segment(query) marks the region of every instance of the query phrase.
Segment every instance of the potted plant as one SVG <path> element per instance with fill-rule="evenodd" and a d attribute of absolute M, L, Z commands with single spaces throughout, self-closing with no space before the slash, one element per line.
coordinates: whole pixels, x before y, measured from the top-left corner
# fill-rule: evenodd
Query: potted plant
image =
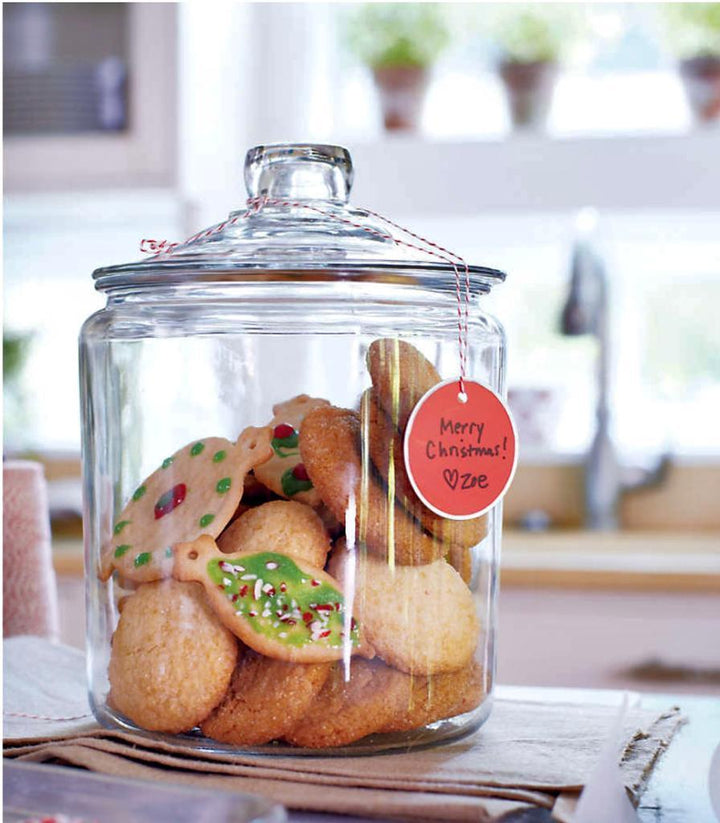
<path fill-rule="evenodd" d="M 3 421 L 5 450 L 15 451 L 24 445 L 29 425 L 28 409 L 26 407 L 21 379 L 32 337 L 30 333 L 16 333 L 5 330 L 3 334 L 3 384 L 4 414 Z"/>
<path fill-rule="evenodd" d="M 679 60 L 679 69 L 690 107 L 696 119 L 701 122 L 710 122 L 720 118 L 720 3 L 693 3 L 663 3 L 662 8 L 666 17 L 668 38 Z"/>
<path fill-rule="evenodd" d="M 379 94 L 384 125 L 387 130 L 418 131 L 431 67 L 450 42 L 449 30 L 441 6 L 431 3 L 369 3 L 364 5 L 348 20 L 347 41 L 352 52 L 371 69 Z"/>
<path fill-rule="evenodd" d="M 491 26 L 492 38 L 498 50 L 498 72 L 506 91 L 512 123 L 515 128 L 538 129 L 544 125 L 551 104 L 557 76 L 559 59 L 570 38 L 570 12 L 557 4 L 533 4 L 529 5 L 509 3 L 499 9 Z"/>

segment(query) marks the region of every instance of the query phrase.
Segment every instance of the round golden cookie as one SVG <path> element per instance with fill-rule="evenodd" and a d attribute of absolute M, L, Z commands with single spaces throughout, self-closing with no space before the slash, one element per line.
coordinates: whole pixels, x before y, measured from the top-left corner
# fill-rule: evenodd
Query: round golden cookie
<path fill-rule="evenodd" d="M 268 459 L 272 453 L 269 429 L 248 428 L 243 431 L 235 444 L 223 438 L 211 437 L 191 442 L 163 461 L 160 467 L 138 486 L 114 524 L 112 536 L 102 548 L 99 578 L 106 581 L 115 569 L 124 580 L 138 583 L 149 582 L 170 576 L 173 564 L 172 545 L 178 542 L 192 540 L 202 534 L 217 536 L 232 518 L 243 494 L 244 477 L 250 469 Z"/>
<path fill-rule="evenodd" d="M 426 392 L 441 381 L 441 377 L 433 365 L 411 344 L 403 340 L 386 338 L 375 340 L 369 347 L 366 359 L 372 382 L 380 404 L 385 411 L 397 424 L 399 430 L 403 432 L 412 411 L 417 403 Z"/>
<path fill-rule="evenodd" d="M 460 670 L 469 665 L 476 647 L 480 628 L 472 593 L 454 568 L 443 559 L 419 566 L 394 566 L 361 550 L 349 551 L 340 540 L 329 561 L 328 570 L 343 588 L 350 603 L 350 583 L 354 581 L 352 600 L 353 615 L 360 621 L 366 638 L 377 654 L 391 666 L 413 675 L 428 675 Z"/>
<path fill-rule="evenodd" d="M 490 678 L 488 678 L 484 669 L 479 663 L 475 662 L 471 665 L 467 677 L 465 690 L 461 699 L 453 708 L 453 715 L 459 715 L 476 709 L 483 701 L 491 689 L 492 685 Z"/>
<path fill-rule="evenodd" d="M 260 745 L 283 736 L 299 723 L 322 688 L 332 667 L 333 663 L 295 664 L 269 658 L 248 650 L 238 664 L 224 699 L 201 725 L 202 734 L 222 742 L 237 745 Z"/>
<path fill-rule="evenodd" d="M 324 686 L 301 721 L 292 730 L 285 734 L 284 739 L 293 745 L 311 748 L 335 747 L 349 744 L 379 730 L 389 723 L 407 701 L 409 692 L 409 678 L 378 661 L 369 661 L 362 659 L 352 659 L 349 668 L 349 679 L 343 661 L 334 665 Z"/>
<path fill-rule="evenodd" d="M 381 407 L 374 390 L 368 390 L 363 396 L 361 403 L 361 424 L 367 435 L 368 449 L 372 462 L 386 483 L 391 475 L 394 495 L 408 512 L 420 522 L 424 528 L 442 542 L 463 547 L 471 547 L 480 542 L 487 534 L 487 517 L 482 517 L 465 520 L 455 520 L 443 517 L 426 507 L 416 494 L 406 470 L 403 449 L 403 439 L 396 426 Z"/>
<path fill-rule="evenodd" d="M 308 414 L 303 423 L 300 435 L 300 448 L 305 466 L 323 501 L 339 521 L 347 525 L 348 511 L 355 510 L 356 539 L 366 544 L 370 551 L 382 558 L 394 558 L 395 562 L 406 565 L 429 563 L 444 555 L 445 547 L 422 529 L 420 525 L 402 506 L 389 496 L 376 477 L 368 471 L 363 479 L 363 468 L 360 452 L 361 425 L 358 413 L 350 410 L 329 406 L 316 409 Z"/>
<path fill-rule="evenodd" d="M 110 683 L 109 703 L 139 726 L 147 730 L 177 733 L 188 731 L 204 720 L 224 696 L 237 661 L 238 645 L 233 635 L 224 628 L 211 609 L 201 587 L 196 584 L 165 580 L 141 585 L 134 594 L 124 599 L 117 627 L 113 636 L 108 674 Z"/>
<path fill-rule="evenodd" d="M 472 549 L 456 545 L 451 545 L 445 557 L 445 559 L 459 574 L 462 579 L 468 586 L 472 586 L 473 570 L 473 560 Z"/>
<path fill-rule="evenodd" d="M 329 405 L 328 401 L 321 398 L 314 398 L 303 394 L 273 406 L 273 417 L 271 422 L 273 455 L 269 460 L 255 471 L 256 479 L 273 492 L 281 497 L 316 506 L 320 505 L 320 498 L 305 470 L 300 454 L 298 443 L 299 432 L 303 419 L 313 409 Z"/>
<path fill-rule="evenodd" d="M 301 560 L 316 568 L 323 569 L 330 546 L 330 538 L 321 519 L 310 506 L 293 501 L 279 500 L 266 503 L 245 512 L 218 537 L 217 544 L 221 551 L 228 553 L 264 551 L 278 552 Z"/>
<path fill-rule="evenodd" d="M 482 667 L 475 661 L 462 670 L 425 677 L 411 677 L 406 675 L 410 680 L 409 698 L 402 711 L 397 713 L 380 731 L 384 732 L 400 732 L 415 729 L 443 719 L 462 714 L 478 706 L 484 697 L 483 676 Z"/>

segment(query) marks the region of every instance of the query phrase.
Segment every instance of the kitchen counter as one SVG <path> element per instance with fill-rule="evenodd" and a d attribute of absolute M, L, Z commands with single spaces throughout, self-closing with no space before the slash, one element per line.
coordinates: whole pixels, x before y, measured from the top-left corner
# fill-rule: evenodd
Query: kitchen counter
<path fill-rule="evenodd" d="M 720 534 L 712 532 L 678 533 L 621 531 L 612 533 L 577 531 L 526 532 L 506 530 L 503 537 L 501 582 L 503 586 L 541 586 L 571 588 L 599 588 L 619 590 L 646 590 L 720 592 Z"/>
<path fill-rule="evenodd" d="M 501 566 L 501 584 L 506 587 L 551 587 L 585 589 L 720 592 L 720 533 L 621 532 L 611 533 L 596 533 L 584 531 L 556 531 L 535 533 L 508 530 L 504 533 Z M 54 567 L 59 576 L 83 576 L 83 553 L 81 541 L 76 539 L 58 539 L 53 542 Z"/>

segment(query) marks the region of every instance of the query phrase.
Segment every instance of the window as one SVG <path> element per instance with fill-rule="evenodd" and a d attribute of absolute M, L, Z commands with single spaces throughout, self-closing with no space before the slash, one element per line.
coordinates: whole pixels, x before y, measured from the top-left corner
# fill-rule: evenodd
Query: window
<path fill-rule="evenodd" d="M 128 50 L 127 45 L 128 11 L 124 3 L 82 4 L 13 3 L 3 5 L 3 109 L 5 135 L 39 134 L 68 134 L 122 131 L 127 127 L 128 113 Z"/>
<path fill-rule="evenodd" d="M 692 119 L 676 63 L 663 37 L 661 15 L 655 4 L 622 3 L 592 4 L 567 4 L 574 16 L 568 36 L 573 46 L 563 55 L 545 130 L 551 137 L 604 136 L 639 134 L 684 134 L 692 127 Z M 441 56 L 435 66 L 422 118 L 422 134 L 430 139 L 503 139 L 512 131 L 505 94 L 495 64 L 498 48 L 493 32 L 493 20 L 499 4 L 473 4 L 449 4 L 444 6 L 453 36 L 450 48 Z M 339 102 L 335 120 L 347 140 L 375 139 L 381 132 L 377 95 L 370 72 L 342 45 L 343 32 L 347 29 L 349 14 L 347 7 L 336 9 L 334 19 L 338 85 L 336 93 Z M 522 13 L 522 5 L 509 4 L 503 14 Z"/>

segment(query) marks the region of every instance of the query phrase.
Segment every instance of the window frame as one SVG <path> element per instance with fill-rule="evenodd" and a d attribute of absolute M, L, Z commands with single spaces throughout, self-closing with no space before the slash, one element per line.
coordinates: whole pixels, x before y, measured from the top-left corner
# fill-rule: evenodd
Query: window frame
<path fill-rule="evenodd" d="M 125 132 L 112 134 L 47 135 L 39 136 L 7 136 L 4 141 L 4 186 L 7 193 L 110 187 L 149 187 L 174 185 L 177 178 L 177 8 L 175 3 L 127 3 L 130 92 L 129 128 Z"/>

